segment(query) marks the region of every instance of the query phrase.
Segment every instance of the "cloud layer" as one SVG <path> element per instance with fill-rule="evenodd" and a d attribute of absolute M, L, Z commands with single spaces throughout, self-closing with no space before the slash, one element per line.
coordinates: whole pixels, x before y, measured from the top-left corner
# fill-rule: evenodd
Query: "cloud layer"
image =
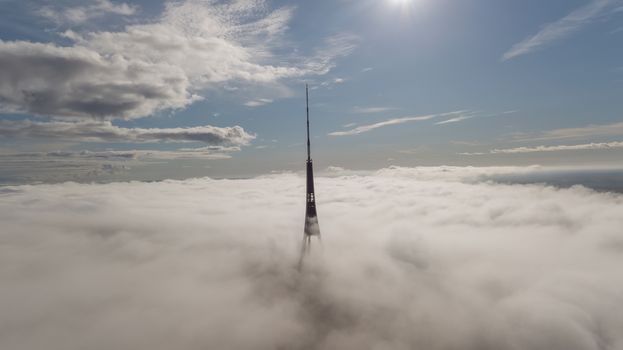
<path fill-rule="evenodd" d="M 511 169 L 441 168 L 391 168 L 370 175 L 318 178 L 317 197 L 324 250 L 316 245 L 300 273 L 296 268 L 304 211 L 304 178 L 290 174 L 243 180 L 197 180 L 97 185 L 63 184 L 0 188 L 0 251 L 0 347 L 14 350 L 47 348 L 80 349 L 132 348 L 137 349 L 273 349 L 278 348 L 297 349 L 622 349 L 623 317 L 616 311 L 623 304 L 620 260 L 623 253 L 623 196 L 602 194 L 578 187 L 563 190 L 536 185 L 503 185 L 461 181 L 485 174 L 514 171 Z"/>
<path fill-rule="evenodd" d="M 35 122 L 27 120 L 17 121 L 0 120 L 0 136 L 8 138 L 22 138 L 71 140 L 85 142 L 129 142 L 133 143 L 148 142 L 201 142 L 211 146 L 237 146 L 246 145 L 255 137 L 245 132 L 241 126 L 225 127 L 206 126 L 179 128 L 126 128 L 115 126 L 108 122 L 63 122 L 59 121 L 45 122 Z"/>

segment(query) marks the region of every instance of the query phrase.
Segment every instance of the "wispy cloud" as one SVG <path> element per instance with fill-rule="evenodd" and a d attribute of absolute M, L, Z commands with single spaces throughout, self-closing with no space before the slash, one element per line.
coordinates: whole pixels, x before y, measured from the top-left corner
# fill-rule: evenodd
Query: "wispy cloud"
<path fill-rule="evenodd" d="M 485 114 L 480 114 L 483 112 L 473 111 L 460 111 L 462 114 L 458 116 L 445 120 L 435 123 L 437 125 L 441 125 L 455 123 L 474 118 L 487 118 L 504 116 L 518 112 L 514 110 L 510 110 L 499 113 Z"/>
<path fill-rule="evenodd" d="M 329 72 L 336 64 L 336 60 L 350 55 L 357 47 L 361 39 L 360 37 L 351 33 L 339 33 L 329 37 L 324 41 L 324 45 L 313 54 L 301 68 L 309 74 L 323 75 Z"/>
<path fill-rule="evenodd" d="M 130 5 L 126 3 L 114 3 L 108 0 L 96 0 L 92 1 L 85 1 L 86 4 L 80 6 L 60 8 L 51 6 L 45 6 L 40 8 L 37 12 L 38 15 L 59 25 L 76 25 L 84 23 L 95 18 L 102 17 L 108 14 L 114 14 L 124 16 L 129 16 L 135 14 L 138 9 L 137 5 Z"/>
<path fill-rule="evenodd" d="M 399 108 L 384 106 L 380 106 L 362 107 L 356 106 L 351 110 L 355 113 L 370 114 L 391 111 L 396 110 Z"/>
<path fill-rule="evenodd" d="M 571 13 L 559 20 L 548 24 L 536 34 L 525 39 L 511 47 L 512 48 L 503 54 L 502 60 L 506 61 L 532 52 L 550 44 L 553 42 L 564 38 L 588 24 L 608 10 L 612 10 L 612 4 L 621 3 L 617 0 L 593 0 L 588 4 L 573 11 Z"/>
<path fill-rule="evenodd" d="M 332 89 L 334 86 L 345 83 L 348 79 L 337 77 L 322 82 L 318 85 L 310 87 L 313 91 L 319 87 L 323 87 L 328 89 Z"/>
<path fill-rule="evenodd" d="M 256 107 L 261 106 L 272 103 L 274 101 L 271 99 L 261 98 L 255 100 L 247 101 L 247 102 L 243 104 L 248 107 Z"/>
<path fill-rule="evenodd" d="M 616 136 L 623 135 L 623 121 L 611 124 L 595 125 L 590 125 L 585 127 L 573 128 L 562 128 L 539 133 L 518 133 L 513 136 L 516 141 L 534 141 L 545 140 L 568 139 L 576 138 L 577 139 L 598 136 Z"/>
<path fill-rule="evenodd" d="M 570 145 L 541 146 L 529 147 L 521 147 L 506 149 L 494 149 L 487 152 L 468 152 L 460 153 L 458 154 L 471 156 L 475 155 L 498 154 L 516 154 L 525 153 L 548 152 L 568 151 L 585 150 L 602 150 L 623 148 L 623 142 L 615 141 L 616 142 L 598 143 L 593 143 Z"/>
<path fill-rule="evenodd" d="M 562 151 L 579 150 L 599 150 L 608 149 L 623 148 L 623 142 L 610 142 L 606 143 L 592 143 L 572 145 L 541 146 L 531 147 L 522 147 L 507 149 L 494 149 L 489 152 L 495 154 L 504 153 L 508 154 L 517 153 L 550 152 Z"/>
<path fill-rule="evenodd" d="M 449 119 L 435 123 L 437 125 L 441 125 L 446 124 L 459 122 L 465 120 L 470 119 L 474 117 L 474 115 L 460 115 L 460 116 Z"/>
<path fill-rule="evenodd" d="M 363 125 L 350 130 L 344 131 L 337 131 L 329 133 L 328 135 L 333 136 L 346 136 L 355 135 L 371 131 L 375 129 L 393 125 L 401 124 L 405 123 L 429 120 L 434 118 L 457 114 L 464 112 L 462 111 L 456 111 L 454 112 L 445 113 L 439 114 L 434 114 L 418 116 L 411 116 L 391 119 L 373 124 Z"/>
<path fill-rule="evenodd" d="M 619 27 L 614 29 L 609 33 L 612 34 L 616 34 L 622 32 L 623 32 L 623 27 Z"/>

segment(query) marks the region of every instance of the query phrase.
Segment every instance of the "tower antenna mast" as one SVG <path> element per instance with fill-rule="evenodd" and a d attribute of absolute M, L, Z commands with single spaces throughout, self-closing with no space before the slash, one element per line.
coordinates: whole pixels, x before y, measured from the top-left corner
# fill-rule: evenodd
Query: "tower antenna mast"
<path fill-rule="evenodd" d="M 306 114 L 307 120 L 306 118 L 307 134 L 307 153 L 308 157 L 306 161 L 311 162 L 310 151 L 310 140 L 309 121 L 309 101 L 308 86 L 306 83 Z"/>
<path fill-rule="evenodd" d="M 309 250 L 311 243 L 311 237 L 316 236 L 320 239 L 320 232 L 318 222 L 315 200 L 314 182 L 313 175 L 313 163 L 311 158 L 310 145 L 309 114 L 309 97 L 308 86 L 306 83 L 306 109 L 307 141 L 307 155 L 308 157 L 306 163 L 306 207 L 304 231 L 303 251 L 305 252 Z"/>

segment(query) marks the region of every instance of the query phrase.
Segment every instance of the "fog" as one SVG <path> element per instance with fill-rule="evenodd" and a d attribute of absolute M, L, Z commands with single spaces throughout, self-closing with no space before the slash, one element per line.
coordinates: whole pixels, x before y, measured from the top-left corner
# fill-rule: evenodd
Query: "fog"
<path fill-rule="evenodd" d="M 525 171 L 521 169 L 433 168 L 390 168 L 366 175 L 341 175 L 338 168 L 331 176 L 316 178 L 316 192 L 322 243 L 315 241 L 301 269 L 297 269 L 304 218 L 304 178 L 296 174 L 280 174 L 242 180 L 198 179 L 147 183 L 65 184 L 0 187 L 0 348 L 11 350 L 64 349 L 548 349 L 623 349 L 623 278 L 623 195 L 597 192 L 580 186 L 562 189 L 538 184 L 502 184 L 473 181 L 480 175 Z"/>

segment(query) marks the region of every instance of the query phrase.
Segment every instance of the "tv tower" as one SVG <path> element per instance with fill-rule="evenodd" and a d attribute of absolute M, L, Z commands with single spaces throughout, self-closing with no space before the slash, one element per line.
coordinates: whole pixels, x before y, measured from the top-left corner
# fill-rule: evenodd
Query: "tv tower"
<path fill-rule="evenodd" d="M 303 251 L 308 251 L 311 244 L 311 236 L 317 236 L 320 240 L 320 232 L 318 222 L 315 200 L 313 170 L 313 163 L 311 158 L 310 145 L 309 116 L 309 107 L 308 86 L 306 83 L 306 104 L 307 126 L 307 155 L 308 157 L 306 163 L 306 207 L 304 231 Z"/>

